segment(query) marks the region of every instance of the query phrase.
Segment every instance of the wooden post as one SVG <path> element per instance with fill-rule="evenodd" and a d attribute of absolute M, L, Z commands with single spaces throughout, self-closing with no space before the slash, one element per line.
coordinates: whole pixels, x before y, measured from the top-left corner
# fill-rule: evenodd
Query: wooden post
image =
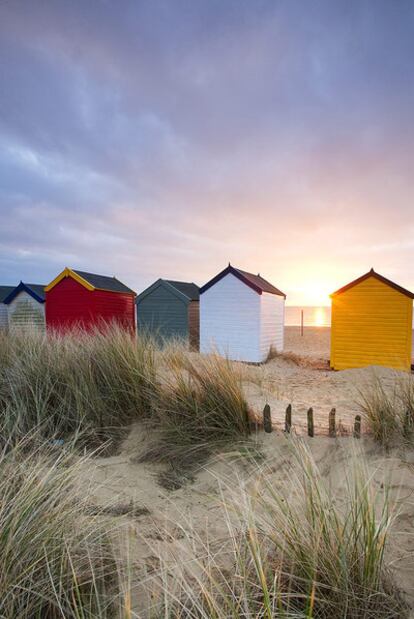
<path fill-rule="evenodd" d="M 354 438 L 355 438 L 359 439 L 361 435 L 361 417 L 362 416 L 358 415 L 355 417 L 354 428 Z"/>
<path fill-rule="evenodd" d="M 307 418 L 308 432 L 308 436 L 313 437 L 314 435 L 314 426 L 313 413 L 313 409 L 311 408 L 309 408 L 307 412 Z"/>
<path fill-rule="evenodd" d="M 285 430 L 286 434 L 291 432 L 292 418 L 292 406 L 293 405 L 289 404 L 286 409 L 285 418 Z"/>
<path fill-rule="evenodd" d="M 304 332 L 304 311 L 302 308 L 301 313 L 301 336 L 303 336 Z"/>
<path fill-rule="evenodd" d="M 336 426 L 335 422 L 336 410 L 335 408 L 332 408 L 329 414 L 329 437 L 335 437 L 336 435 Z"/>
<path fill-rule="evenodd" d="M 273 432 L 272 431 L 271 410 L 269 404 L 266 404 L 263 410 L 263 423 L 265 432 L 269 433 Z"/>

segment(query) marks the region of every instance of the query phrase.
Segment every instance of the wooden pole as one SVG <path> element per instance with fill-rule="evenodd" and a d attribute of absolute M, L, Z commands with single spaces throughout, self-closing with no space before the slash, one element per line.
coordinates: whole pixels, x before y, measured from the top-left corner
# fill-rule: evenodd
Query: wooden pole
<path fill-rule="evenodd" d="M 270 433 L 271 433 L 273 429 L 272 427 L 271 414 L 271 410 L 269 404 L 266 404 L 263 410 L 263 423 L 265 432 Z"/>
<path fill-rule="evenodd" d="M 336 410 L 335 408 L 332 408 L 329 414 L 329 437 L 335 437 L 336 435 L 336 426 L 335 422 Z"/>
<path fill-rule="evenodd" d="M 362 416 L 358 415 L 355 417 L 354 428 L 354 438 L 355 438 L 359 439 L 361 435 L 361 417 Z"/>
<path fill-rule="evenodd" d="M 304 311 L 302 308 L 301 313 L 301 336 L 303 336 L 304 332 Z"/>
<path fill-rule="evenodd" d="M 308 432 L 308 436 L 313 437 L 314 437 L 314 426 L 313 413 L 313 409 L 311 408 L 309 408 L 307 412 L 307 418 Z"/>
<path fill-rule="evenodd" d="M 286 409 L 285 418 L 285 430 L 286 434 L 291 432 L 292 418 L 292 406 L 293 405 L 289 404 Z"/>

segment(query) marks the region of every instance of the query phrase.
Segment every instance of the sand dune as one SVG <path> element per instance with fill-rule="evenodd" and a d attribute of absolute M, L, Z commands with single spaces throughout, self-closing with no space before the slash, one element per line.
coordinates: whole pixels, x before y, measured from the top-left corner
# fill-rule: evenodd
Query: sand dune
<path fill-rule="evenodd" d="M 205 535 L 221 544 L 225 543 L 227 533 L 222 504 L 225 497 L 226 480 L 248 480 L 258 475 L 243 458 L 226 455 L 215 457 L 196 474 L 194 481 L 173 492 L 166 491 L 157 484 L 156 474 L 163 470 L 163 465 L 137 463 L 137 458 L 145 449 L 148 439 L 147 431 L 142 424 L 135 424 L 118 455 L 108 458 L 97 458 L 93 468 L 86 469 L 83 482 L 89 485 L 98 504 L 135 505 L 136 516 L 127 517 L 131 556 L 138 585 L 134 588 L 133 605 L 139 617 L 146 617 L 148 607 L 152 601 L 147 585 L 160 566 L 160 559 L 173 563 L 177 556 L 183 558 L 195 550 L 189 542 L 188 531 L 194 531 L 193 539 Z M 329 352 L 329 329 L 307 329 L 302 339 L 297 329 L 287 329 L 286 346 L 287 352 L 262 366 L 243 366 L 244 389 L 251 407 L 260 414 L 265 403 L 270 403 L 276 431 L 271 434 L 259 433 L 258 443 L 274 473 L 276 484 L 289 484 L 287 441 L 280 429 L 284 416 L 284 411 L 288 403 L 292 403 L 294 430 L 303 435 L 306 411 L 311 405 L 314 409 L 318 436 L 312 439 L 304 437 L 322 474 L 340 499 L 352 444 L 356 441 L 348 436 L 331 439 L 326 436 L 327 418 L 330 408 L 335 407 L 345 430 L 351 428 L 355 414 L 360 412 L 357 401 L 358 391 L 370 382 L 375 373 L 390 390 L 400 377 L 398 372 L 381 368 L 332 372 L 325 367 Z M 387 551 L 397 583 L 414 609 L 414 538 L 413 533 L 414 511 L 414 455 L 412 451 L 397 450 L 384 454 L 367 436 L 357 442 L 379 489 L 388 482 L 392 502 L 398 511 L 393 531 L 394 540 Z"/>
<path fill-rule="evenodd" d="M 119 455 L 105 459 L 97 459 L 94 470 L 85 470 L 85 478 L 92 487 L 97 504 L 134 505 L 139 516 L 127 518 L 129 534 L 129 552 L 133 560 L 133 568 L 137 584 L 133 588 L 133 605 L 139 617 L 148 617 L 147 610 L 153 600 L 148 592 L 148 583 L 160 567 L 161 561 L 173 565 L 175 561 L 191 556 L 197 549 L 190 540 L 203 539 L 208 535 L 211 543 L 219 543 L 223 548 L 228 532 L 222 504 L 230 487 L 233 493 L 239 481 L 255 483 L 258 473 L 241 458 L 235 459 L 226 455 L 212 459 L 196 476 L 195 481 L 174 492 L 167 492 L 158 486 L 155 473 L 163 467 L 150 464 L 136 464 L 136 457 L 144 447 L 147 438 L 144 427 L 137 423 L 133 428 Z M 413 533 L 414 505 L 411 497 L 414 491 L 414 453 L 393 452 L 385 455 L 367 438 L 357 442 L 374 478 L 376 487 L 381 489 L 381 484 L 389 483 L 391 502 L 398 511 L 393 530 L 393 540 L 388 547 L 388 560 L 392 562 L 394 575 L 407 600 L 414 608 L 414 538 Z M 352 438 L 330 439 L 326 437 L 309 438 L 305 437 L 320 471 L 340 500 L 351 451 Z M 267 469 L 273 471 L 275 487 L 289 483 L 289 454 L 284 437 L 279 432 L 268 435 L 262 433 L 260 437 L 261 448 L 266 457 Z"/>

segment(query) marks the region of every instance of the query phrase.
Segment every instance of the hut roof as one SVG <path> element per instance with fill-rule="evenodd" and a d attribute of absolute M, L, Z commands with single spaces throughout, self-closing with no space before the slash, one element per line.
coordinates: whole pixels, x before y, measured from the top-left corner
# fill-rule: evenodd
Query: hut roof
<path fill-rule="evenodd" d="M 12 286 L 0 286 L 0 303 L 4 303 L 4 301 L 7 297 L 14 289 L 16 287 Z"/>
<path fill-rule="evenodd" d="M 194 283 L 170 280 L 164 280 L 190 299 L 195 301 L 199 300 L 199 287 Z"/>
<path fill-rule="evenodd" d="M 225 269 L 200 288 L 200 294 L 202 294 L 228 274 L 232 274 L 259 294 L 264 292 L 277 295 L 286 298 L 286 295 L 258 274 L 256 275 L 234 267 L 230 264 Z"/>
<path fill-rule="evenodd" d="M 186 303 L 199 300 L 199 288 L 195 283 L 177 281 L 173 280 L 168 280 L 160 278 L 138 295 L 136 300 L 137 304 L 149 295 L 160 286 L 167 288 L 174 295 Z"/>
<path fill-rule="evenodd" d="M 407 296 L 412 299 L 414 299 L 414 294 L 411 292 L 376 272 L 371 268 L 368 272 L 356 279 L 334 292 L 330 296 L 331 298 L 344 292 L 357 285 L 367 279 L 373 277 L 401 293 Z"/>
<path fill-rule="evenodd" d="M 105 276 L 73 269 L 66 267 L 53 281 L 46 286 L 46 292 L 50 290 L 61 281 L 64 277 L 71 277 L 87 288 L 92 291 L 96 289 L 114 292 L 136 294 L 133 290 L 129 288 L 121 282 L 116 277 Z"/>
<path fill-rule="evenodd" d="M 27 293 L 40 303 L 45 303 L 45 286 L 42 284 L 34 284 L 26 283 L 21 281 L 18 285 L 11 290 L 9 294 L 5 297 L 3 302 L 6 304 L 10 304 L 19 293 L 23 291 Z"/>
<path fill-rule="evenodd" d="M 131 293 L 135 294 L 135 292 L 131 289 L 125 285 L 115 277 L 105 276 L 77 270 L 74 270 L 74 272 L 84 279 L 94 287 L 98 289 L 116 292 L 124 292 Z"/>

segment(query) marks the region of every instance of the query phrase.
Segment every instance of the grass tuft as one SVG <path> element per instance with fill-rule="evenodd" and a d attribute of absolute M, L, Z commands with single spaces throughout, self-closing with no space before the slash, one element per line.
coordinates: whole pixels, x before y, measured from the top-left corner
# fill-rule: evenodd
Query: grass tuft
<path fill-rule="evenodd" d="M 146 338 L 135 339 L 128 333 L 113 326 L 104 333 L 100 332 L 89 334 L 80 331 L 64 335 L 26 332 L 0 336 L 0 412 L 3 432 L 3 442 L 17 441 L 34 430 L 46 439 L 64 439 L 77 437 L 79 441 L 93 448 L 105 442 L 134 420 L 148 416 L 151 410 L 152 391 L 156 386 L 155 353 L 153 342 Z"/>
<path fill-rule="evenodd" d="M 228 361 L 217 356 L 199 357 L 193 360 L 189 355 L 170 354 L 167 358 L 168 369 L 159 389 L 154 392 L 152 425 L 157 431 L 154 442 L 149 448 L 143 458 L 168 463 L 169 470 L 161 474 L 160 481 L 166 488 L 179 488 L 183 481 L 191 479 L 193 471 L 199 467 L 212 452 L 246 440 L 250 434 L 249 409 L 242 392 L 242 379 L 237 367 Z"/>
<path fill-rule="evenodd" d="M 107 534 L 99 517 L 91 518 L 86 516 L 87 497 L 76 490 L 82 460 L 74 461 L 73 455 L 63 452 L 58 456 L 46 446 L 36 451 L 28 452 L 29 445 L 24 440 L 7 451 L 3 450 L 0 457 L 0 616 L 21 619 L 71 617 L 77 618 L 114 617 L 114 603 L 118 590 L 118 570 Z"/>
<path fill-rule="evenodd" d="M 411 376 L 403 378 L 396 382 L 391 391 L 386 388 L 380 378 L 375 375 L 372 381 L 365 388 L 358 391 L 359 397 L 358 402 L 361 409 L 368 429 L 375 440 L 386 448 L 396 445 L 412 445 L 414 437 L 414 381 Z"/>
<path fill-rule="evenodd" d="M 256 483 L 250 486 L 230 480 L 228 490 L 233 491 L 233 498 L 225 502 L 223 518 L 227 518 L 229 539 L 212 542 L 208 535 L 193 544 L 194 552 L 186 561 L 178 560 L 173 571 L 167 572 L 175 586 L 161 586 L 164 603 L 164 617 L 188 619 L 233 618 L 329 619 L 336 617 L 359 619 L 394 619 L 408 617 L 407 608 L 394 584 L 385 560 L 385 551 L 393 518 L 387 492 L 377 492 L 360 453 L 356 450 L 345 475 L 345 489 L 340 501 L 331 491 L 304 442 L 291 440 L 292 456 L 283 474 L 289 474 L 290 484 L 278 484 L 271 469 L 257 468 Z M 188 540 L 195 536 L 189 531 Z"/>

